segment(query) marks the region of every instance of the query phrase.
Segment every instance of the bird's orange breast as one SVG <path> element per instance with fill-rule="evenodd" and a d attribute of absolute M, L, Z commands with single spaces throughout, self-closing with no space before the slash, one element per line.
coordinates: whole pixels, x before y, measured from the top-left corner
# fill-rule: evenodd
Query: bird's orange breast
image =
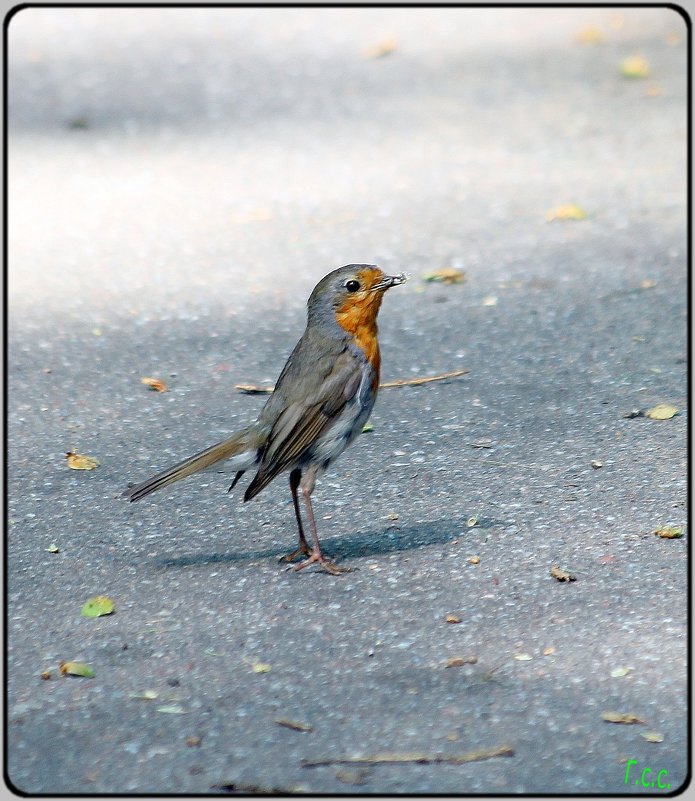
<path fill-rule="evenodd" d="M 377 315 L 381 304 L 382 294 L 374 292 L 362 297 L 350 298 L 336 311 L 336 318 L 338 323 L 352 338 L 355 345 L 361 349 L 375 373 L 373 390 L 378 385 L 380 368 L 380 355 L 378 341 Z"/>

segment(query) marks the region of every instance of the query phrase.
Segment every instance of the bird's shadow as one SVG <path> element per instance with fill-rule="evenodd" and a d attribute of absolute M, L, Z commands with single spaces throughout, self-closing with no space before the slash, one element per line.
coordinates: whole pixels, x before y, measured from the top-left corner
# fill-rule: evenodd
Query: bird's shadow
<path fill-rule="evenodd" d="M 466 530 L 466 523 L 450 519 L 427 521 L 405 526 L 389 526 L 384 529 L 366 531 L 352 534 L 321 539 L 321 547 L 326 555 L 343 560 L 407 551 L 445 543 L 462 536 Z M 159 557 L 154 560 L 156 565 L 163 568 L 180 568 L 219 563 L 251 562 L 269 558 L 276 558 L 294 547 L 294 540 L 284 546 L 280 543 L 277 548 L 248 551 L 232 551 L 221 553 L 203 553 L 169 557 Z M 479 523 L 487 528 L 505 525 L 504 521 L 483 520 Z"/>

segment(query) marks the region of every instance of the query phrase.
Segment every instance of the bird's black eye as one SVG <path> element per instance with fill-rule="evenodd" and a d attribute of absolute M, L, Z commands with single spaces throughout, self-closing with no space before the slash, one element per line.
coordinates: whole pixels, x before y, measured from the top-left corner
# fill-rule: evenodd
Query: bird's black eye
<path fill-rule="evenodd" d="M 352 279 L 354 280 L 349 280 L 345 283 L 345 287 L 349 293 L 354 293 L 360 289 L 360 285 L 359 281 Z"/>

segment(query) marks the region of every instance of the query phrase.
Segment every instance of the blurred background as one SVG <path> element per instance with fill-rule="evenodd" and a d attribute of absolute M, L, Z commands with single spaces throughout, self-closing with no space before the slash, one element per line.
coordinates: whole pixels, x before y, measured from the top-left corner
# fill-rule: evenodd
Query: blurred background
<path fill-rule="evenodd" d="M 346 262 L 380 262 L 386 269 L 426 271 L 448 264 L 506 279 L 541 254 L 544 245 L 584 238 L 582 226 L 547 226 L 546 215 L 561 204 L 576 203 L 597 219 L 590 238 L 654 223 L 681 227 L 686 145 L 686 33 L 682 18 L 670 9 L 130 9 L 30 8 L 13 16 L 9 28 L 10 301 L 66 311 L 88 295 L 93 314 L 119 296 L 136 310 L 151 303 L 239 303 L 251 290 L 303 296 L 324 272 Z"/>

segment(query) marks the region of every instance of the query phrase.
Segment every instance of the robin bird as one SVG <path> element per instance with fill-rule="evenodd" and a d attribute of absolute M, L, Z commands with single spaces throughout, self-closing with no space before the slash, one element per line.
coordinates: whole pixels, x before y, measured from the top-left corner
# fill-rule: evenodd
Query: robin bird
<path fill-rule="evenodd" d="M 287 471 L 300 540 L 297 549 L 283 558 L 286 562 L 306 557 L 294 567 L 298 571 L 316 562 L 331 575 L 346 571 L 326 558 L 321 550 L 311 500 L 316 480 L 360 433 L 374 406 L 379 385 L 380 357 L 377 335 L 377 316 L 385 290 L 406 281 L 405 274 L 390 276 L 374 265 L 351 264 L 330 272 L 316 285 L 308 300 L 307 326 L 280 374 L 274 390 L 255 422 L 226 439 L 126 490 L 123 495 L 132 502 L 185 477 L 225 460 L 237 472 L 229 491 L 233 489 L 246 470 L 256 469 L 256 473 L 244 493 L 244 503 L 253 498 L 279 474 Z M 311 549 L 305 537 L 298 499 L 299 488 L 305 503 L 313 544 Z"/>

